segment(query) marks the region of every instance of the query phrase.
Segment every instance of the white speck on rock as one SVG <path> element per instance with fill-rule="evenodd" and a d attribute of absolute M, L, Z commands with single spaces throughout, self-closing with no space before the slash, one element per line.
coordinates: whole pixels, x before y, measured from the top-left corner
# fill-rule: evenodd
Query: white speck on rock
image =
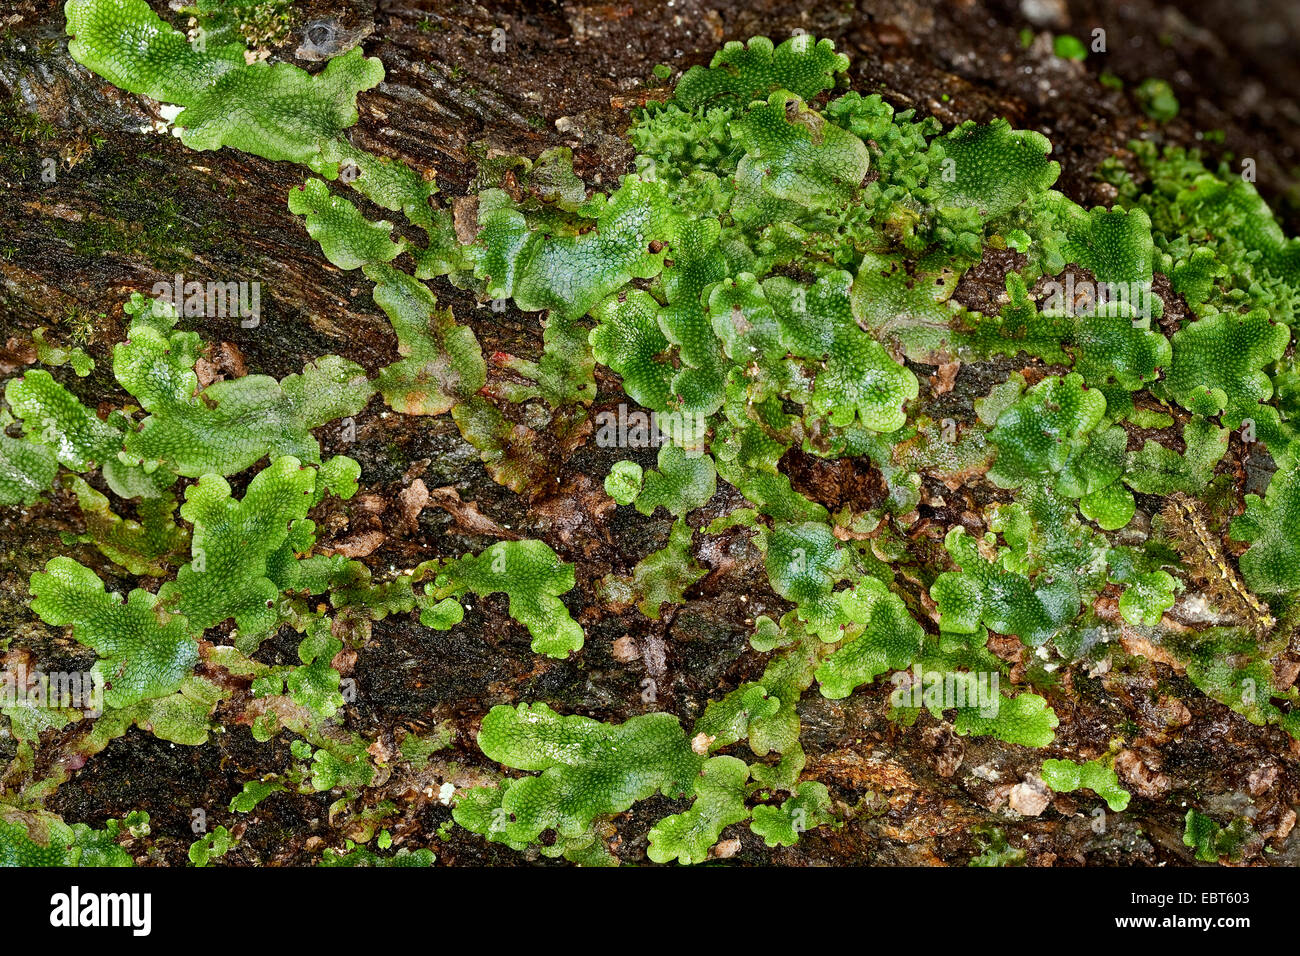
<path fill-rule="evenodd" d="M 1051 793 L 1041 779 L 1031 774 L 1023 782 L 1012 787 L 1009 797 L 1009 808 L 1023 816 L 1035 817 L 1041 814 L 1050 803 Z"/>
<path fill-rule="evenodd" d="M 741 849 L 741 842 L 737 839 L 729 839 L 720 842 L 712 849 L 712 853 L 715 858 L 726 859 L 733 857 Z"/>

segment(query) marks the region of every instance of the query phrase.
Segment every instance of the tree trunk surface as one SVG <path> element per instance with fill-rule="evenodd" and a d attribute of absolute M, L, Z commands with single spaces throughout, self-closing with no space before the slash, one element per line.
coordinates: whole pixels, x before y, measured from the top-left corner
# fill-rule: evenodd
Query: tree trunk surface
<path fill-rule="evenodd" d="M 1260 190 L 1295 232 L 1300 64 L 1291 54 L 1297 8 L 1285 2 L 1156 4 L 1036 2 L 857 2 L 495 3 L 311 0 L 295 5 L 291 33 L 273 53 L 305 68 L 305 31 L 323 23 L 341 49 L 358 40 L 385 64 L 385 82 L 361 96 L 356 145 L 436 173 L 444 202 L 467 192 L 484 148 L 529 156 L 567 144 L 588 187 L 611 189 L 633 158 L 622 133 L 653 66 L 703 63 L 727 40 L 804 31 L 831 38 L 850 58 L 852 87 L 951 124 L 1001 117 L 1049 136 L 1063 171 L 1057 187 L 1085 207 L 1115 198 L 1092 172 L 1148 126 L 1130 96 L 1095 82 L 1103 66 L 1132 86 L 1149 75 L 1170 79 L 1184 109 L 1164 130 L 1165 140 L 1256 159 Z M 455 741 L 419 774 L 396 774 L 366 791 L 365 801 L 397 800 L 404 845 L 436 847 L 440 864 L 541 862 L 455 827 L 436 837 L 451 811 L 436 798 L 440 782 L 469 786 L 498 772 L 473 743 L 481 719 L 494 704 L 541 700 L 558 710 L 616 722 L 653 709 L 671 712 L 689 727 L 708 701 L 761 674 L 764 658 L 748 648 L 753 618 L 789 607 L 770 590 L 759 552 L 743 536 L 698 558 L 711 572 L 658 622 L 601 606 L 598 583 L 665 544 L 671 520 L 616 513 L 599 482 L 622 452 L 586 443 L 550 454 L 548 479 L 523 497 L 493 483 L 450 419 L 394 415 L 376 398 L 356 421 L 356 442 L 347 443 L 337 423 L 319 431 L 324 455 L 345 453 L 362 463 L 362 492 L 386 504 L 383 545 L 363 560 L 376 572 L 485 547 L 498 539 L 447 508 L 425 508 L 415 529 L 399 527 L 397 494 L 418 476 L 429 489 L 450 487 L 504 530 L 545 541 L 577 568 L 577 587 L 563 599 L 588 633 L 584 650 L 566 662 L 537 657 L 500 596 L 472 603 L 461 626 L 437 633 L 400 614 L 376 623 L 351 672 L 359 689 L 342 722 L 389 749 L 401 728 L 451 726 Z M 234 151 L 196 152 L 154 128 L 156 104 L 118 90 L 69 59 L 60 4 L 24 1 L 0 6 L 0 367 L 6 378 L 32 364 L 31 331 L 42 325 L 61 337 L 84 331 L 96 368 L 87 379 L 54 373 L 89 406 L 122 404 L 111 370 L 111 347 L 125 336 L 124 300 L 182 272 L 188 281 L 260 281 L 263 320 L 253 329 L 227 318 L 185 320 L 209 342 L 233 344 L 249 371 L 284 377 L 323 353 L 340 354 L 374 372 L 397 358 L 395 339 L 365 280 L 330 266 L 285 201 L 304 171 Z M 1183 795 L 1237 814 L 1250 805 L 1260 828 L 1284 818 L 1297 798 L 1296 745 L 1279 729 L 1254 727 L 1203 695 L 1167 664 L 1122 674 L 1073 673 L 1048 695 L 1061 721 L 1051 757 L 1100 753 L 1122 731 L 1153 776 L 1169 778 L 1100 831 L 1066 794 L 1038 818 L 1005 814 L 1009 789 L 1037 770 L 1044 754 L 988 738 L 961 738 L 925 715 L 910 729 L 887 721 L 889 684 L 880 681 L 838 702 L 809 691 L 800 705 L 808 777 L 826 782 L 838 804 L 859 808 L 845 827 L 807 832 L 795 847 L 769 849 L 742 824 L 724 832 L 742 843 L 732 862 L 755 864 L 965 864 L 978 849 L 972 829 L 996 823 L 1033 864 L 1185 864 Z M 290 761 L 285 734 L 264 745 L 234 723 L 201 748 L 178 747 L 134 729 L 87 762 L 46 803 L 68 821 L 96 825 L 141 808 L 152 816 L 149 858 L 183 863 L 195 807 L 217 819 L 243 784 Z M 69 552 L 115 584 L 113 567 L 89 547 L 64 545 L 61 534 L 83 530 L 74 496 L 58 490 L 30 508 L 0 508 L 0 651 L 21 643 L 46 667 L 89 666 L 94 657 L 29 611 L 28 578 L 54 556 Z M 224 864 L 309 863 L 344 837 L 328 822 L 332 794 L 283 794 L 264 805 Z M 534 360 L 542 351 L 539 315 L 488 309 L 440 279 L 429 284 L 485 349 Z M 1023 26 L 1079 35 L 1104 26 L 1110 52 L 1081 66 L 1020 45 Z M 925 384 L 932 367 L 914 366 L 933 409 L 965 409 L 1016 362 L 965 369 L 944 396 Z M 616 819 L 624 861 L 642 860 L 648 827 L 681 805 L 656 796 Z M 997 301 L 1002 276 L 984 282 L 977 267 L 963 284 L 972 304 Z M 616 378 L 599 369 L 595 412 L 625 400 Z M 266 642 L 259 660 L 296 664 L 296 636 Z M 1300 842 L 1293 833 L 1266 861 L 1300 863 Z M 736 505 L 740 496 L 724 489 L 704 511 L 706 521 Z M 624 664 L 612 647 L 624 635 L 633 638 L 641 658 Z M 331 543 L 364 526 L 352 502 Z M 1252 792 L 1252 771 L 1278 769 L 1265 797 Z M 1184 707 L 1187 719 L 1176 735 L 1167 732 L 1169 709 Z M 641 681 L 650 675 L 659 689 L 653 706 L 642 701 Z M 829 493 L 848 496 L 862 475 L 847 475 Z M 1225 130 L 1223 145 L 1199 143 L 1204 129 Z M 56 181 L 42 180 L 43 160 L 54 159 Z M 506 50 L 492 52 L 496 28 L 505 29 Z"/>

